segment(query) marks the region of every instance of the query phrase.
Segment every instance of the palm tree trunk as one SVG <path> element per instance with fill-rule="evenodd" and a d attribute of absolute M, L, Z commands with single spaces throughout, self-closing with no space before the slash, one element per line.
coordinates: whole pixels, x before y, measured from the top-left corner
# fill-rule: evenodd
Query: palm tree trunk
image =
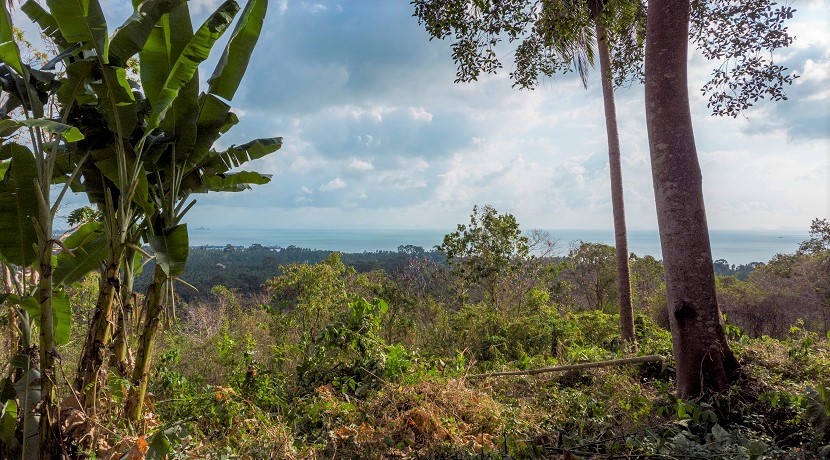
<path fill-rule="evenodd" d="M 142 417 L 152 357 L 154 350 L 156 337 L 160 327 L 161 315 L 163 308 L 164 287 L 168 278 L 158 263 L 155 268 L 154 279 L 148 288 L 145 300 L 145 320 L 139 342 L 135 366 L 133 370 L 132 383 L 124 409 L 125 417 L 131 422 L 135 423 Z"/>
<path fill-rule="evenodd" d="M 673 352 L 676 363 L 678 397 L 693 398 L 705 392 L 726 390 L 737 375 L 739 367 L 727 341 L 715 292 L 715 280 L 702 189 L 702 177 L 696 151 L 687 87 L 687 57 L 690 5 L 688 0 L 654 0 L 649 3 L 645 55 L 645 98 L 648 134 L 659 230 L 664 261 L 669 317 L 673 341 Z"/>
<path fill-rule="evenodd" d="M 612 76 L 610 51 L 606 39 L 606 33 L 598 14 L 593 17 L 596 29 L 606 126 L 609 157 L 613 221 L 614 223 L 617 273 L 617 286 L 620 314 L 620 326 L 621 338 L 628 348 L 636 347 L 636 340 L 634 328 L 634 319 L 631 295 L 629 259 L 623 191 L 619 139 Z"/>

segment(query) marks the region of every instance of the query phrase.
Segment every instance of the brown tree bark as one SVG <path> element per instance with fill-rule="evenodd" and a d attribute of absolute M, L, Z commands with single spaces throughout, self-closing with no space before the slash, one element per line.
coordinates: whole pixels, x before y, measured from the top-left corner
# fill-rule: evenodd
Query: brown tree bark
<path fill-rule="evenodd" d="M 620 312 L 620 326 L 621 338 L 628 348 L 636 347 L 636 342 L 630 280 L 629 257 L 620 156 L 621 158 L 613 85 L 610 50 L 606 38 L 606 33 L 600 18 L 601 7 L 597 0 L 593 5 L 593 18 L 596 30 L 605 116 L 609 161 L 613 219 L 615 234 L 615 242 L 617 275 L 617 287 Z"/>
<path fill-rule="evenodd" d="M 739 365 L 728 345 L 716 296 L 714 274 L 702 189 L 702 177 L 696 151 L 687 87 L 687 56 L 690 4 L 688 0 L 652 0 L 648 9 L 645 59 L 645 98 L 648 134 L 659 230 L 664 261 L 669 317 L 673 340 L 673 352 L 676 363 L 678 397 L 693 398 L 707 392 L 725 390 L 738 374 Z"/>

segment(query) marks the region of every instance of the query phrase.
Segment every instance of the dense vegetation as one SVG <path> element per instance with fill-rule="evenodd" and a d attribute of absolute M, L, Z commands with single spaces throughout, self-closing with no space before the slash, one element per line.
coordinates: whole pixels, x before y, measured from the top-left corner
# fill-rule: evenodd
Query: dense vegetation
<path fill-rule="evenodd" d="M 777 457 L 815 458 L 828 450 L 830 402 L 826 369 L 830 366 L 829 280 L 830 247 L 811 245 L 825 236 L 816 232 L 797 254 L 779 256 L 755 269 L 744 281 L 733 275 L 718 277 L 719 294 L 729 321 L 728 332 L 745 373 L 729 392 L 684 402 L 674 396 L 671 338 L 666 322 L 662 263 L 650 257 L 631 257 L 639 355 L 664 355 L 666 362 L 527 376 L 485 379 L 469 377 L 484 372 L 599 361 L 626 356 L 619 337 L 613 247 L 584 242 L 561 257 L 523 255 L 478 278 L 454 265 L 403 246 L 399 252 L 353 255 L 368 265 L 385 264 L 386 269 L 356 270 L 341 254 L 292 248 L 276 251 L 260 247 L 204 250 L 207 273 L 231 269 L 279 272 L 245 292 L 217 284 L 202 295 L 178 304 L 158 353 L 159 366 L 150 383 L 151 398 L 145 437 L 132 436 L 118 420 L 122 381 L 112 375 L 100 390 L 99 401 L 108 401 L 95 418 L 68 430 L 84 452 L 101 457 L 150 445 L 173 456 L 272 458 L 358 457 L 469 458 L 534 458 L 573 455 L 605 457 L 647 455 L 741 458 Z M 93 310 L 98 277 L 93 273 L 69 289 L 76 324 L 84 324 Z M 79 352 L 78 337 L 59 349 L 64 361 L 72 363 Z M 468 261 L 485 253 L 468 253 Z"/>

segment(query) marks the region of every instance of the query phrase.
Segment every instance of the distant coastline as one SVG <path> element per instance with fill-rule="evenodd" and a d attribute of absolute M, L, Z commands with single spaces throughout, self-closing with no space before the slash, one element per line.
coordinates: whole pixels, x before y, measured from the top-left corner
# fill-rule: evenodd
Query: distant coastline
<path fill-rule="evenodd" d="M 190 246 L 222 246 L 229 245 L 247 247 L 254 244 L 270 247 L 284 247 L 293 246 L 311 249 L 338 251 L 348 253 L 384 251 L 396 251 L 398 246 L 411 244 L 428 250 L 441 243 L 443 236 L 452 230 L 428 229 L 216 229 L 201 227 L 190 230 Z M 710 237 L 714 259 L 725 259 L 731 264 L 745 264 L 751 262 L 766 262 L 776 254 L 796 252 L 799 243 L 809 238 L 807 233 L 779 230 L 711 230 Z M 571 243 L 580 240 L 614 245 L 613 230 L 548 229 L 547 231 L 558 243 L 559 253 L 566 254 Z M 661 259 L 661 250 L 657 230 L 628 230 L 629 251 L 641 256 L 649 255 Z"/>

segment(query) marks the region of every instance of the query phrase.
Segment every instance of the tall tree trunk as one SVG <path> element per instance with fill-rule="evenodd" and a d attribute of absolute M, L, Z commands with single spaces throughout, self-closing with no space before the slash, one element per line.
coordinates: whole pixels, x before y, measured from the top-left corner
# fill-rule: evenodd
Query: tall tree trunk
<path fill-rule="evenodd" d="M 609 157 L 612 209 L 615 237 L 617 280 L 617 288 L 620 313 L 620 326 L 621 338 L 628 348 L 636 347 L 636 342 L 630 280 L 629 260 L 623 190 L 619 141 L 609 46 L 606 40 L 606 32 L 597 13 L 594 17 L 600 63 L 600 67 Z"/>
<path fill-rule="evenodd" d="M 648 134 L 659 230 L 664 261 L 669 317 L 673 340 L 673 352 L 676 363 L 678 397 L 693 398 L 705 392 L 726 390 L 737 374 L 739 365 L 728 345 L 716 296 L 714 274 L 702 189 L 702 178 L 695 145 L 687 88 L 687 53 L 690 4 L 688 0 L 654 0 L 649 3 L 647 25 L 645 64 L 645 98 Z"/>
<path fill-rule="evenodd" d="M 150 372 L 151 361 L 154 350 L 156 337 L 160 327 L 161 315 L 163 308 L 164 288 L 167 281 L 167 277 L 160 265 L 156 264 L 153 281 L 148 288 L 145 298 L 145 318 L 142 331 L 139 340 L 135 366 L 133 370 L 132 383 L 125 406 L 125 417 L 131 422 L 137 422 L 142 416 L 144 403 Z"/>
<path fill-rule="evenodd" d="M 121 257 L 120 251 L 113 251 L 110 258 L 106 262 L 106 267 L 102 276 L 101 287 L 96 305 L 79 361 L 77 376 L 75 382 L 75 388 L 80 394 L 80 398 L 84 408 L 92 407 L 100 370 L 104 362 L 105 354 L 111 339 L 113 315 L 113 307 L 120 290 L 119 268 Z"/>

